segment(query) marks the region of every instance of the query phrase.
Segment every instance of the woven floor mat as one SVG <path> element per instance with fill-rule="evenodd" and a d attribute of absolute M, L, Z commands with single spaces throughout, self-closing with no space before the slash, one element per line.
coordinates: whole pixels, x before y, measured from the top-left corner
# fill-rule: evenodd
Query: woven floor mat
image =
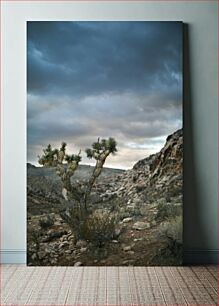
<path fill-rule="evenodd" d="M 108 305 L 113 306 L 168 305 L 217 305 L 218 297 L 218 293 L 217 266 L 175 267 L 66 267 L 27 267 L 23 265 L 2 265 L 1 270 L 1 305 L 39 305 L 44 306 L 48 305 L 89 306 L 95 305 L 100 306 L 104 306 Z"/>

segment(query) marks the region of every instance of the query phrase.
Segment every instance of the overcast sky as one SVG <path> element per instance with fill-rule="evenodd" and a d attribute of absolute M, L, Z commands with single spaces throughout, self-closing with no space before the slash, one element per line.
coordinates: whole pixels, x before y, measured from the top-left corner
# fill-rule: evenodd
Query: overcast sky
<path fill-rule="evenodd" d="M 139 160 L 159 151 L 165 143 L 166 136 L 182 127 L 182 24 L 178 22 L 28 22 L 27 35 L 27 77 L 28 161 L 37 165 L 37 155 L 41 154 L 43 148 L 49 143 L 53 146 L 59 147 L 62 141 L 67 141 L 69 153 L 75 153 L 88 147 L 99 137 L 103 138 L 114 137 L 118 144 L 118 153 L 107 160 L 105 166 L 125 169 L 130 168 Z M 91 163 L 84 155 L 82 163 Z"/>

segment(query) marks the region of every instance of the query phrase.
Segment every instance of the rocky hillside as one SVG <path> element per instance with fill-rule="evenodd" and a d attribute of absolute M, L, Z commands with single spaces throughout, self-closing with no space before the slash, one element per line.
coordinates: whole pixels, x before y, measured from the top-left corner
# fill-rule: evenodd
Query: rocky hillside
<path fill-rule="evenodd" d="M 182 202 L 182 184 L 183 176 L 182 172 L 183 152 L 183 137 L 182 128 L 171 135 L 167 137 L 165 144 L 161 151 L 137 162 L 131 170 L 129 170 L 118 176 L 109 184 L 107 192 L 105 195 L 119 196 L 128 200 L 128 204 L 139 203 L 146 205 L 157 201 L 180 203 Z"/>
<path fill-rule="evenodd" d="M 61 195 L 61 185 L 50 169 L 35 168 L 28 165 L 27 196 L 28 222 L 28 265 L 93 265 L 97 266 L 106 265 L 110 266 L 133 265 L 179 265 L 182 260 L 182 195 L 183 171 L 182 167 L 183 155 L 183 133 L 181 129 L 167 137 L 164 147 L 161 151 L 137 162 L 131 170 L 126 171 L 114 170 L 104 170 L 105 174 L 97 182 L 93 189 L 89 203 L 92 213 L 97 215 L 101 222 L 99 224 L 91 223 L 89 229 L 93 236 L 90 240 L 78 240 L 70 223 L 65 221 L 60 213 L 65 205 Z M 105 232 L 107 225 L 111 231 L 110 238 L 98 248 L 92 239 L 98 240 L 97 227 L 101 236 Z M 83 175 L 77 174 L 81 184 L 85 184 L 84 175 L 88 169 L 82 168 Z M 111 227 L 109 220 L 115 220 L 115 224 Z"/>

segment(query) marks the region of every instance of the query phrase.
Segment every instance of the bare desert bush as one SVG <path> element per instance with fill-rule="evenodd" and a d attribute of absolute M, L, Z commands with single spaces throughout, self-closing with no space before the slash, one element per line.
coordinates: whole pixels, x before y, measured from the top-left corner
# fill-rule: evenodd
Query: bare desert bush
<path fill-rule="evenodd" d="M 28 227 L 27 232 L 27 237 L 28 255 L 27 253 L 28 258 L 28 262 L 33 262 L 37 263 L 39 262 L 38 253 L 40 249 L 40 239 L 43 235 L 43 230 L 41 229 L 35 230 L 32 228 Z M 35 254 L 35 258 L 33 260 L 32 255 Z"/>
<path fill-rule="evenodd" d="M 84 225 L 86 221 L 89 216 L 89 212 L 84 210 L 85 209 L 81 209 L 81 207 L 77 205 L 75 205 L 75 206 L 61 212 L 60 213 L 61 218 L 68 224 L 75 236 L 76 240 L 85 239 L 84 234 Z"/>
<path fill-rule="evenodd" d="M 45 230 L 54 225 L 54 219 L 50 216 L 46 216 L 48 217 L 43 217 L 43 218 L 39 220 L 39 224 L 41 228 Z"/>
<path fill-rule="evenodd" d="M 121 198 L 121 197 L 118 197 L 114 198 L 110 200 L 108 200 L 106 204 L 107 204 L 108 209 L 112 212 L 116 212 L 120 210 L 120 208 L 124 207 L 125 204 L 124 199 Z"/>
<path fill-rule="evenodd" d="M 157 209 L 158 211 L 156 216 L 156 220 L 167 220 L 171 218 L 176 218 L 174 217 L 181 216 L 182 214 L 182 207 L 181 205 L 177 205 L 165 203 L 161 202 L 163 203 L 159 203 Z"/>
<path fill-rule="evenodd" d="M 168 241 L 167 247 L 161 250 L 160 255 L 158 252 L 157 256 L 158 262 L 159 264 L 159 257 L 163 264 L 164 263 L 166 258 L 168 265 L 169 263 L 174 264 L 183 262 L 182 261 L 182 254 L 183 250 L 182 245 L 182 216 L 178 216 L 176 217 L 168 220 L 161 223 L 158 229 L 158 238 L 160 239 L 164 239 Z M 157 264 L 156 259 L 153 264 Z"/>
<path fill-rule="evenodd" d="M 160 237 L 164 237 L 169 239 L 172 243 L 177 244 L 182 244 L 182 216 L 177 216 L 177 217 L 170 219 L 167 221 L 161 223 L 158 230 L 158 234 Z"/>
<path fill-rule="evenodd" d="M 115 234 L 115 218 L 109 215 L 109 213 L 99 213 L 95 212 L 91 214 L 87 215 L 81 215 L 80 209 L 75 207 L 68 211 L 68 214 L 64 213 L 61 215 L 65 222 L 70 226 L 74 233 L 77 240 L 85 240 L 91 242 L 100 248 L 104 243 L 104 242 L 108 241 L 114 238 Z"/>
<path fill-rule="evenodd" d="M 90 242 L 94 243 L 96 246 L 101 247 L 103 246 L 105 242 L 112 240 L 115 236 L 115 217 L 109 215 L 109 213 L 96 213 L 94 212 L 91 216 L 90 215 L 84 224 L 83 233 L 84 234 L 84 238 Z"/>

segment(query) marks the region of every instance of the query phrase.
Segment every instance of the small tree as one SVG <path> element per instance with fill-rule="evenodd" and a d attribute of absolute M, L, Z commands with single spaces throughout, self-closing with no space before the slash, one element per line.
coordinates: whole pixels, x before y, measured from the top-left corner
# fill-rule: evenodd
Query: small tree
<path fill-rule="evenodd" d="M 47 167 L 56 167 L 56 173 L 60 178 L 62 182 L 62 194 L 65 200 L 69 203 L 74 202 L 75 204 L 73 208 L 67 213 L 61 215 L 68 223 L 72 223 L 71 219 L 75 218 L 74 223 L 78 224 L 82 222 L 87 218 L 88 212 L 88 203 L 90 194 L 95 183 L 97 179 L 100 175 L 102 171 L 105 162 L 108 156 L 117 152 L 117 145 L 116 141 L 112 138 L 99 140 L 99 137 L 97 141 L 93 143 L 91 148 L 87 148 L 85 151 L 89 159 L 94 158 L 96 162 L 94 169 L 90 178 L 87 182 L 83 188 L 81 186 L 71 183 L 71 178 L 75 173 L 78 167 L 81 160 L 81 151 L 77 154 L 70 155 L 66 154 L 66 147 L 67 145 L 64 141 L 61 145 L 60 149 L 52 149 L 50 144 L 43 151 L 44 155 L 40 156 L 38 161 L 42 166 Z"/>

